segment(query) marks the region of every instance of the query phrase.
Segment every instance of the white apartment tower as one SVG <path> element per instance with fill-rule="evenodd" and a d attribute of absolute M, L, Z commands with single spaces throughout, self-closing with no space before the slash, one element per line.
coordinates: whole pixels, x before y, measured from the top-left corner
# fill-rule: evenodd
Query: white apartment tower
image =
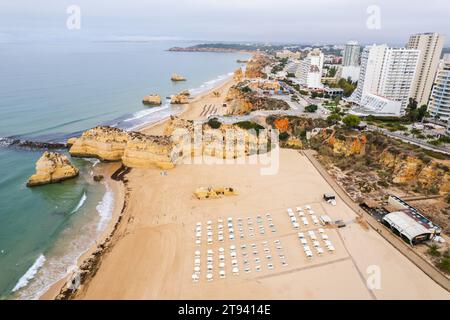
<path fill-rule="evenodd" d="M 357 88 L 350 99 L 359 104 L 365 94 L 373 94 L 401 103 L 401 114 L 405 113 L 406 107 L 411 96 L 411 89 L 419 57 L 420 50 L 400 48 L 390 48 L 386 45 L 375 45 L 364 48 L 361 58 L 361 67 L 359 80 Z"/>
<path fill-rule="evenodd" d="M 444 37 L 437 33 L 423 33 L 419 34 L 415 34 L 411 36 L 406 47 L 408 49 L 415 49 L 420 50 L 419 60 L 415 78 L 413 83 L 411 96 L 417 101 L 419 106 L 428 103 L 434 80 L 444 44 Z"/>
<path fill-rule="evenodd" d="M 357 41 L 350 41 L 346 43 L 343 54 L 343 59 L 342 64 L 344 67 L 349 66 L 359 66 L 359 61 L 361 48 Z"/>
<path fill-rule="evenodd" d="M 432 117 L 439 118 L 446 121 L 450 120 L 450 55 L 445 55 L 443 60 L 440 61 L 435 79 L 435 83 L 433 88 L 428 106 L 428 111 Z"/>
<path fill-rule="evenodd" d="M 310 52 L 306 58 L 301 61 L 296 76 L 299 80 L 300 84 L 312 89 L 319 89 L 323 87 L 321 82 L 323 66 L 324 58 L 324 54 L 319 49 L 315 49 Z"/>

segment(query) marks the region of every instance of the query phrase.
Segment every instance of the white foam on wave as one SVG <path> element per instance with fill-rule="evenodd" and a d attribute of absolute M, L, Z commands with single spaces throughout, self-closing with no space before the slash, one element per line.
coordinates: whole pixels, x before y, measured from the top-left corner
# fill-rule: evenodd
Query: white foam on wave
<path fill-rule="evenodd" d="M 75 209 L 71 211 L 71 215 L 72 214 L 76 212 L 81 208 L 87 199 L 87 197 L 86 192 L 84 192 L 79 202 L 75 208 Z"/>
<path fill-rule="evenodd" d="M 225 74 L 221 75 L 220 75 L 213 79 L 205 82 L 201 86 L 197 88 L 191 89 L 188 91 L 194 96 L 205 92 L 212 89 L 220 83 L 226 80 L 233 75 L 233 72 Z"/>
<path fill-rule="evenodd" d="M 114 205 L 114 197 L 113 192 L 110 187 L 106 184 L 105 183 L 106 189 L 106 191 L 102 199 L 96 207 L 96 209 L 100 216 L 100 219 L 97 225 L 97 231 L 103 231 L 106 226 L 108 222 L 111 218 L 113 213 Z"/>
<path fill-rule="evenodd" d="M 133 112 L 133 116 L 129 118 L 122 121 L 127 122 L 143 118 L 152 114 L 169 108 L 171 106 L 168 104 L 166 104 L 160 107 L 154 107 L 150 109 L 141 110 L 134 113 Z"/>
<path fill-rule="evenodd" d="M 34 277 L 40 268 L 42 267 L 46 260 L 45 256 L 41 254 L 34 263 L 27 271 L 19 280 L 16 285 L 13 289 L 12 291 L 15 292 L 20 289 L 28 285 L 29 281 L 34 278 Z"/>

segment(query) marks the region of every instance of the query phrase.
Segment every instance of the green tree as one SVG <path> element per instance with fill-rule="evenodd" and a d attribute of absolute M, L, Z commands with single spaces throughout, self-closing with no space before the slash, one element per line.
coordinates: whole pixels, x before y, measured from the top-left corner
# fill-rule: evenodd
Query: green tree
<path fill-rule="evenodd" d="M 328 121 L 326 122 L 330 125 L 338 123 L 341 119 L 341 116 L 338 114 L 334 113 L 330 115 L 329 115 L 326 120 Z"/>
<path fill-rule="evenodd" d="M 306 105 L 305 110 L 306 112 L 313 113 L 317 111 L 318 107 L 317 105 L 311 104 L 307 106 Z"/>
<path fill-rule="evenodd" d="M 358 116 L 354 115 L 348 115 L 342 119 L 343 122 L 347 127 L 352 128 L 357 126 L 360 124 L 361 120 Z"/>

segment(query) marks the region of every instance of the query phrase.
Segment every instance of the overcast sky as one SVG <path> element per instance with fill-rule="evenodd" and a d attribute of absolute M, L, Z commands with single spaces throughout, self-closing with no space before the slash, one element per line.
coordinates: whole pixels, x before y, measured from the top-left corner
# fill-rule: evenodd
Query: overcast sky
<path fill-rule="evenodd" d="M 117 0 L 0 0 L 0 41 L 71 38 L 106 39 L 118 37 L 150 38 L 175 38 L 201 40 L 234 41 L 257 41 L 311 43 L 340 43 L 354 39 L 366 44 L 386 42 L 392 45 L 403 45 L 411 33 L 435 31 L 447 36 L 446 44 L 449 45 L 450 29 L 450 0 L 444 0 L 289 0 Z M 77 4 L 81 10 L 81 29 L 69 31 L 66 27 L 67 6 Z M 367 27 L 367 20 L 371 18 L 366 9 L 374 5 L 379 6 L 381 15 L 380 29 L 371 29 Z"/>

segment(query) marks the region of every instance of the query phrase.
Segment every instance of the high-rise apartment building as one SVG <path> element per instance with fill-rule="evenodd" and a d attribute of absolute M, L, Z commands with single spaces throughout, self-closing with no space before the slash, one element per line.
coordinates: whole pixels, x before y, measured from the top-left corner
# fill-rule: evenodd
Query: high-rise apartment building
<path fill-rule="evenodd" d="M 446 121 L 450 120 L 450 55 L 445 55 L 443 59 L 440 61 L 434 83 L 434 85 L 429 102 L 428 106 L 428 110 L 431 116 Z"/>
<path fill-rule="evenodd" d="M 359 104 L 365 94 L 371 94 L 378 95 L 393 101 L 400 102 L 401 106 L 400 114 L 404 114 L 410 97 L 412 85 L 419 57 L 420 50 L 400 48 L 390 48 L 386 45 L 375 45 L 364 48 L 361 58 L 361 69 L 357 88 L 350 99 Z"/>
<path fill-rule="evenodd" d="M 360 53 L 361 49 L 360 45 L 355 41 L 350 41 L 346 43 L 343 54 L 343 59 L 342 64 L 344 67 L 349 66 L 359 66 Z"/>
<path fill-rule="evenodd" d="M 434 80 L 444 44 L 444 37 L 437 33 L 421 33 L 419 34 L 415 34 L 411 36 L 406 46 L 407 49 L 415 49 L 420 50 L 420 54 L 418 64 L 416 75 L 412 87 L 411 97 L 417 100 L 419 106 L 428 103 Z"/>
<path fill-rule="evenodd" d="M 301 60 L 296 76 L 299 80 L 300 84 L 313 89 L 318 89 L 323 87 L 322 82 L 321 84 L 323 65 L 324 59 L 324 55 L 321 50 L 317 49 L 313 49 L 308 55 L 305 59 Z"/>

